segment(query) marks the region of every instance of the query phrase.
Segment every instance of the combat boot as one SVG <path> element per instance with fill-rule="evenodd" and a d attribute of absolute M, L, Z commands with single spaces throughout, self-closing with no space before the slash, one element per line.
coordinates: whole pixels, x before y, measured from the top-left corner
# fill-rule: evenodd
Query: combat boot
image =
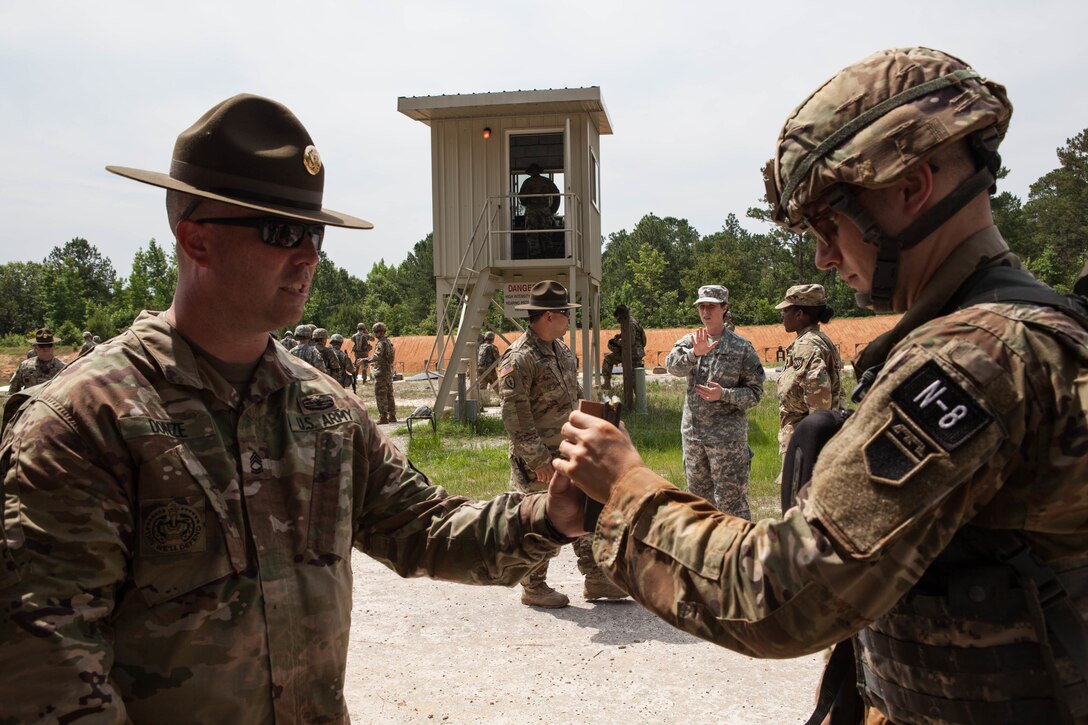
<path fill-rule="evenodd" d="M 625 599 L 629 596 L 626 591 L 614 584 L 598 571 L 590 574 L 586 576 L 583 594 L 585 600 L 620 600 Z"/>
<path fill-rule="evenodd" d="M 569 597 L 555 590 L 545 582 L 541 581 L 522 586 L 521 602 L 525 605 L 547 608 L 561 608 L 569 605 Z"/>

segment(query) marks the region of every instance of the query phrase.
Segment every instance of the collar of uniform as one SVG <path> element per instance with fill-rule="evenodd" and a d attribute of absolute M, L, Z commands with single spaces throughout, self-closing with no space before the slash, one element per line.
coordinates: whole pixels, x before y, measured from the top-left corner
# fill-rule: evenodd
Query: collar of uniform
<path fill-rule="evenodd" d="M 167 381 L 173 384 L 212 391 L 222 399 L 233 402 L 238 399 L 237 393 L 210 365 L 198 358 L 189 342 L 166 319 L 161 312 L 142 311 L 133 323 L 130 329 L 162 371 Z M 317 372 L 292 363 L 286 359 L 289 353 L 270 338 L 269 343 L 254 373 L 247 395 L 250 400 L 258 400 L 297 380 L 317 378 Z"/>
<path fill-rule="evenodd" d="M 554 342 L 544 342 L 539 336 L 531 327 L 526 327 L 526 333 L 527 341 L 542 354 L 555 357 Z"/>
<path fill-rule="evenodd" d="M 859 377 L 865 370 L 884 361 L 894 346 L 910 332 L 936 316 L 952 297 L 961 285 L 976 271 L 983 268 L 1003 264 L 1020 269 L 1020 259 L 1010 252 L 1009 248 L 996 226 L 990 226 L 969 237 L 955 248 L 926 285 L 915 302 L 892 329 L 872 341 L 862 352 L 855 364 L 855 369 Z"/>
<path fill-rule="evenodd" d="M 810 332 L 819 332 L 820 328 L 818 323 L 814 323 L 805 327 L 798 331 L 796 337 L 799 338 L 804 335 Z"/>

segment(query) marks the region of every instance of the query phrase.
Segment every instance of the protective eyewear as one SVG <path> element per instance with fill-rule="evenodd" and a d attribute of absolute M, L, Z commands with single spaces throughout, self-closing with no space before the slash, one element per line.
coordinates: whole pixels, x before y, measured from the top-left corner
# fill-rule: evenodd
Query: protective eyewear
<path fill-rule="evenodd" d="M 296 248 L 308 237 L 317 251 L 321 250 L 325 228 L 324 224 L 311 224 L 304 222 L 285 219 L 281 217 L 227 217 L 225 218 L 212 218 L 192 219 L 195 223 L 245 227 L 258 229 L 261 241 L 269 245 L 291 249 Z"/>

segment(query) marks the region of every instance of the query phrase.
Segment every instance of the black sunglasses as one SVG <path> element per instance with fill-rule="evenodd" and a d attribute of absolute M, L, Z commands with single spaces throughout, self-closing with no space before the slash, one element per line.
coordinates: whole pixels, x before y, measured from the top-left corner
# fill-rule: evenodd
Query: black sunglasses
<path fill-rule="evenodd" d="M 324 224 L 313 224 L 276 217 L 228 217 L 226 218 L 213 218 L 191 219 L 196 223 L 201 223 L 254 228 L 259 230 L 261 241 L 269 245 L 292 249 L 298 247 L 308 236 L 317 251 L 321 250 L 325 228 Z"/>

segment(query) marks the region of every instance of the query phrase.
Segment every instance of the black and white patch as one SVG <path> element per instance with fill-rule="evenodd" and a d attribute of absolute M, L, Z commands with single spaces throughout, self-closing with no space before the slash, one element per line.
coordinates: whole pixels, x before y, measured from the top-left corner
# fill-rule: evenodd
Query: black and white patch
<path fill-rule="evenodd" d="M 992 416 L 981 406 L 935 362 L 931 360 L 922 366 L 891 393 L 891 398 L 903 415 L 932 439 L 943 451 L 950 452 L 967 442 L 993 422 Z"/>

